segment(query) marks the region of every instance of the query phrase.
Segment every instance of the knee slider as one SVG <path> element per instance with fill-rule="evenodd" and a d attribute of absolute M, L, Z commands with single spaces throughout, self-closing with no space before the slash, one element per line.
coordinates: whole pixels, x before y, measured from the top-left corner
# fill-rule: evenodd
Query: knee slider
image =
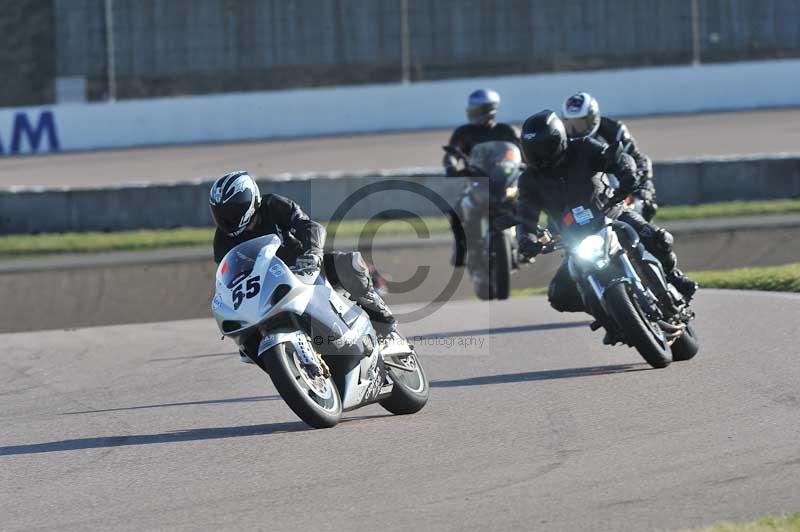
<path fill-rule="evenodd" d="M 652 224 L 649 223 L 642 229 L 641 234 L 643 238 L 649 241 L 658 252 L 667 253 L 671 252 L 674 244 L 674 237 L 667 231 Z"/>
<path fill-rule="evenodd" d="M 661 227 L 657 232 L 658 239 L 663 246 L 665 251 L 671 251 L 674 244 L 674 238 L 672 234 Z"/>
<path fill-rule="evenodd" d="M 371 279 L 368 272 L 368 269 L 360 253 L 355 252 L 353 253 L 336 253 L 333 260 L 334 264 L 335 273 L 340 285 L 354 297 L 363 297 L 371 288 Z"/>
<path fill-rule="evenodd" d="M 354 271 L 361 273 L 368 273 L 368 267 L 362 256 L 360 252 L 357 251 L 352 253 L 352 267 Z"/>

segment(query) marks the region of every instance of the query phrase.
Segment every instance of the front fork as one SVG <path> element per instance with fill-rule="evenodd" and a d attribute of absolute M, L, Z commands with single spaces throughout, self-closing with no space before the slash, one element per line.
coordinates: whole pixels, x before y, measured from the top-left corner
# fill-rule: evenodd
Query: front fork
<path fill-rule="evenodd" d="M 577 284 L 585 306 L 598 321 L 602 325 L 608 330 L 616 330 L 617 328 L 605 306 L 604 293 L 607 287 L 616 283 L 623 282 L 631 285 L 633 294 L 639 305 L 646 314 L 654 319 L 661 319 L 662 314 L 658 307 L 656 297 L 644 285 L 626 252 L 621 252 L 614 256 L 608 266 L 602 270 L 582 271 L 571 256 L 569 260 L 569 271 L 573 279 L 577 280 Z"/>

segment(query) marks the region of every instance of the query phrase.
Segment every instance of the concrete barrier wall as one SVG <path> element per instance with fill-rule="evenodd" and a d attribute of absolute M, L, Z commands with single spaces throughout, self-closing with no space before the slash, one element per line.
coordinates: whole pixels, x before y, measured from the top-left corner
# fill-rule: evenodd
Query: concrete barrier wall
<path fill-rule="evenodd" d="M 136 185 L 102 188 L 34 188 L 16 187 L 0 191 L 0 234 L 48 232 L 128 230 L 143 228 L 201 227 L 212 225 L 207 205 L 210 180 L 162 185 Z M 462 180 L 435 175 L 436 169 L 376 173 L 357 175 L 326 174 L 259 179 L 262 190 L 292 197 L 315 218 L 322 220 L 337 218 L 364 219 L 376 216 L 393 217 L 412 215 L 427 216 L 442 215 L 445 203 L 453 199 L 461 189 Z M 800 156 L 778 156 L 755 158 L 691 160 L 656 163 L 655 172 L 660 203 L 664 205 L 693 204 L 721 201 L 800 197 Z"/>
<path fill-rule="evenodd" d="M 602 102 L 604 112 L 612 116 L 665 114 L 800 105 L 800 59 L 693 66 L 681 66 L 448 80 L 406 84 L 359 86 L 120 101 L 116 103 L 70 104 L 42 108 L 0 109 L 0 153 L 22 153 L 79 150 L 301 136 L 450 127 L 462 122 L 466 96 L 478 87 L 490 87 L 499 91 L 503 99 L 499 119 L 516 122 L 545 107 L 558 109 L 566 96 L 580 90 L 588 90 Z"/>
<path fill-rule="evenodd" d="M 678 205 L 740 200 L 753 200 L 783 198 L 800 198 L 800 156 L 792 155 L 774 155 L 775 156 L 733 157 L 721 157 L 702 160 L 687 160 L 655 163 L 654 172 L 658 194 L 659 203 L 665 205 Z"/>

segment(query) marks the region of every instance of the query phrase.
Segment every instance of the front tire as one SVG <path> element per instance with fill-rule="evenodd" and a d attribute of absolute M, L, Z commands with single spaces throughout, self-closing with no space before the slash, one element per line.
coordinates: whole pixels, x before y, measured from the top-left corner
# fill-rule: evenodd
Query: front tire
<path fill-rule="evenodd" d="M 476 295 L 481 300 L 492 300 L 493 296 L 492 279 L 490 273 L 490 269 L 483 264 L 477 265 L 480 270 L 470 270 L 469 274 L 473 283 Z"/>
<path fill-rule="evenodd" d="M 429 382 L 416 354 L 412 352 L 407 355 L 390 355 L 384 358 L 392 363 L 410 368 L 413 371 L 406 371 L 387 366 L 387 372 L 393 384 L 391 395 L 387 398 L 380 401 L 380 405 L 392 414 L 399 415 L 412 414 L 417 412 L 425 406 L 429 398 Z"/>
<path fill-rule="evenodd" d="M 491 258 L 489 271 L 493 286 L 493 293 L 494 297 L 500 300 L 508 299 L 510 292 L 512 259 L 511 258 L 511 248 L 509 240 L 506 235 L 501 233 L 493 237 L 491 241 Z"/>
<path fill-rule="evenodd" d="M 314 379 L 303 367 L 294 351 L 294 345 L 290 343 L 283 343 L 275 346 L 262 355 L 261 360 L 275 387 L 281 396 L 294 413 L 307 424 L 315 428 L 329 428 L 334 426 L 339 422 L 342 412 L 342 405 L 338 390 L 331 377 L 318 377 Z"/>
<path fill-rule="evenodd" d="M 699 350 L 700 344 L 696 332 L 692 326 L 687 324 L 686 328 L 683 334 L 671 345 L 671 349 L 674 361 L 684 361 L 692 359 L 696 355 Z"/>
<path fill-rule="evenodd" d="M 608 286 L 603 295 L 608 312 L 623 332 L 628 343 L 637 349 L 640 355 L 654 368 L 665 368 L 672 362 L 672 354 L 664 333 L 658 325 L 651 322 L 641 310 L 630 290 L 630 284 L 621 282 Z"/>

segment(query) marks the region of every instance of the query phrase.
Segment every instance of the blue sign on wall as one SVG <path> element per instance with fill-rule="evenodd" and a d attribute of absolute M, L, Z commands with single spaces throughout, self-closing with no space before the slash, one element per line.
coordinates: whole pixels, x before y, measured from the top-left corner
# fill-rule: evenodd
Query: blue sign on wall
<path fill-rule="evenodd" d="M 10 137 L 10 143 L 7 150 L 4 141 L 8 141 L 8 137 L 0 137 L 0 155 L 26 153 L 35 153 L 40 151 L 55 152 L 60 151 L 60 143 L 57 130 L 55 116 L 52 111 L 42 111 L 33 123 L 28 112 L 22 111 L 14 114 L 13 122 Z"/>

